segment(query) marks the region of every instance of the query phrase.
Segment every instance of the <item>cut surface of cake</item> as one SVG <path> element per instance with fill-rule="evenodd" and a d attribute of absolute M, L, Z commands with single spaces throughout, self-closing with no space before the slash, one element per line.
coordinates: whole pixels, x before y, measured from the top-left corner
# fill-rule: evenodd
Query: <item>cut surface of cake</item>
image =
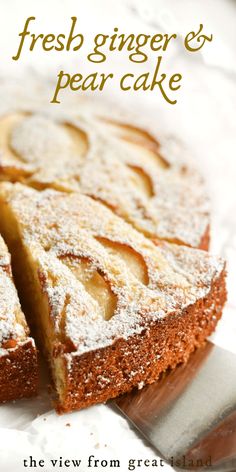
<path fill-rule="evenodd" d="M 156 245 L 103 205 L 89 197 L 78 193 L 67 194 L 53 190 L 38 191 L 20 184 L 2 183 L 0 187 L 0 229 L 12 253 L 14 274 L 25 311 L 37 325 L 42 347 L 49 361 L 57 393 L 57 410 L 63 412 L 102 402 L 130 390 L 135 386 L 155 381 L 163 371 L 187 360 L 190 354 L 196 347 L 201 346 L 214 329 L 221 315 L 226 296 L 225 283 L 225 266 L 223 261 L 203 251 L 159 241 Z"/>
<path fill-rule="evenodd" d="M 88 106 L 78 106 L 77 114 L 62 111 L 55 113 L 53 108 L 41 110 L 36 107 L 32 112 L 32 104 L 22 106 L 15 110 L 11 106 L 3 108 L 4 97 L 0 112 L 0 180 L 6 180 L 22 182 L 40 189 L 49 187 L 67 192 L 81 192 L 103 203 L 150 239 L 161 239 L 207 250 L 209 242 L 209 206 L 203 182 L 197 171 L 192 169 L 179 151 L 167 141 L 159 144 L 155 123 L 146 126 L 130 123 L 124 116 L 123 121 L 118 117 L 98 116 L 104 112 Z"/>
<path fill-rule="evenodd" d="M 6 246 L 0 235 L 0 402 L 33 396 L 37 391 L 38 379 L 37 354 L 34 341 L 29 336 L 29 330 L 24 316 L 22 312 L 16 289 L 13 280 L 12 276 L 10 256 Z"/>

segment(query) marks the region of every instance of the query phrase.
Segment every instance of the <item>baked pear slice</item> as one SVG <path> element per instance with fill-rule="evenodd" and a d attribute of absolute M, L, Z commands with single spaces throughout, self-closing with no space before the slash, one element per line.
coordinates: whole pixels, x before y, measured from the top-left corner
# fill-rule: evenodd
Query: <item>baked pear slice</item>
<path fill-rule="evenodd" d="M 66 192 L 80 192 L 101 202 L 153 241 L 160 239 L 208 250 L 209 242 L 209 203 L 203 179 L 183 155 L 183 151 L 172 145 L 171 140 L 159 139 L 155 123 L 146 126 L 137 120 L 137 124 L 124 116 L 123 121 L 114 115 L 109 117 L 93 103 L 93 107 L 85 104 L 77 107 L 77 115 L 71 111 L 60 110 L 60 114 L 48 109 L 41 110 L 32 107 L 32 103 L 26 100 L 25 109 L 17 109 L 17 100 L 14 104 L 15 110 L 11 107 L 0 112 L 0 180 L 18 181 L 39 189 L 52 188 Z"/>

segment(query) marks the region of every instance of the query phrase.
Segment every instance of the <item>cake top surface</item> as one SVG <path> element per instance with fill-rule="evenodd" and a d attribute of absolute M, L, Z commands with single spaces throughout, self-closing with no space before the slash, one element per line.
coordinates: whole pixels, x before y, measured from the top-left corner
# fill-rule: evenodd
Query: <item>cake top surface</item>
<path fill-rule="evenodd" d="M 24 341 L 27 336 L 27 328 L 24 316 L 21 309 L 17 293 L 12 278 L 10 258 L 7 248 L 3 240 L 0 235 L 0 355 L 4 354 L 7 350 L 15 347 L 20 341 Z"/>
<path fill-rule="evenodd" d="M 19 93 L 11 101 L 2 96 L 0 111 L 0 178 L 7 180 L 17 180 L 40 189 L 50 187 L 58 190 L 80 192 L 102 202 L 148 237 L 178 242 L 195 247 L 199 246 L 209 224 L 209 204 L 203 183 L 197 171 L 187 164 L 182 151 L 169 139 L 162 138 L 160 145 L 156 130 L 156 123 L 150 122 L 144 123 L 142 117 L 135 118 L 119 112 L 115 109 L 82 100 L 76 104 L 60 107 L 60 111 L 52 107 L 40 107 L 39 101 L 27 99 L 23 100 Z"/>
<path fill-rule="evenodd" d="M 211 256 L 205 252 L 163 242 L 155 245 L 105 206 L 84 195 L 77 193 L 66 194 L 52 190 L 37 191 L 19 184 L 2 183 L 0 187 L 0 200 L 7 205 L 11 217 L 16 221 L 26 248 L 32 258 L 41 287 L 50 308 L 50 317 L 56 339 L 62 345 L 67 345 L 68 352 L 78 354 L 110 344 L 119 337 L 127 338 L 133 333 L 141 332 L 145 326 L 174 312 L 181 313 L 183 309 L 189 306 L 209 293 L 213 281 L 222 271 L 224 264 L 220 259 Z"/>

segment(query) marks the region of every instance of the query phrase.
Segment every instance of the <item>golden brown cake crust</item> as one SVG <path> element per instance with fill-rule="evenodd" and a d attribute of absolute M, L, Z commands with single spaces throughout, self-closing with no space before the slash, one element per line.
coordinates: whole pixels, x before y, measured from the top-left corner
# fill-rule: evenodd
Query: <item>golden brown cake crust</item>
<path fill-rule="evenodd" d="M 216 325 L 222 314 L 222 309 L 226 299 L 225 274 L 225 269 L 213 283 L 209 294 L 184 310 L 181 315 L 174 313 L 163 319 L 150 324 L 142 333 L 132 336 L 128 340 L 118 339 L 113 345 L 87 353 L 79 357 L 72 357 L 65 355 L 65 364 L 70 366 L 68 373 L 68 383 L 66 395 L 64 402 L 56 405 L 57 411 L 63 413 L 76 409 L 83 408 L 99 402 L 104 402 L 112 398 L 129 391 L 137 385 L 141 387 L 145 384 L 153 383 L 166 369 L 175 367 L 178 363 L 186 362 L 195 348 L 203 345 L 206 339 L 214 330 Z"/>
<path fill-rule="evenodd" d="M 38 384 L 37 352 L 34 343 L 32 339 L 28 339 L 26 342 L 19 344 L 16 348 L 8 350 L 6 354 L 0 356 L 0 402 L 8 401 L 23 398 L 34 396 L 37 392 Z"/>

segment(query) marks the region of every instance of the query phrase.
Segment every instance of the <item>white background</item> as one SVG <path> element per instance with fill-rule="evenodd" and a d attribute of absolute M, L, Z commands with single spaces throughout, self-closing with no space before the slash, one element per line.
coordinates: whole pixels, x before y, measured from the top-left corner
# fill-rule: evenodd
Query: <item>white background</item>
<path fill-rule="evenodd" d="M 133 110 L 153 116 L 159 130 L 181 141 L 187 148 L 190 155 L 205 175 L 212 200 L 213 213 L 212 250 L 228 258 L 229 282 L 229 300 L 222 319 L 213 338 L 219 345 L 236 352 L 236 296 L 235 292 L 236 238 L 236 150 L 236 27 L 236 2 L 232 0 L 139 0 L 91 0 L 85 1 L 66 0 L 0 0 L 0 76 L 23 82 L 27 88 L 26 74 L 50 78 L 53 86 L 60 68 L 73 73 L 94 70 L 86 61 L 86 55 L 92 44 L 92 39 L 96 33 L 111 34 L 116 25 L 120 32 L 148 33 L 178 32 L 179 41 L 164 56 L 165 71 L 181 72 L 183 76 L 182 87 L 177 93 L 178 103 L 174 106 L 167 104 L 158 92 L 128 93 L 120 92 L 114 81 L 104 94 L 123 102 Z M 51 410 L 49 396 L 43 391 L 37 400 L 18 402 L 0 407 L 0 465 L 3 472 L 27 470 L 22 467 L 22 460 L 30 455 L 46 458 L 85 458 L 90 454 L 104 458 L 119 458 L 122 464 L 121 471 L 126 471 L 127 457 L 152 458 L 156 455 L 148 446 L 111 407 L 102 405 L 69 415 L 59 417 Z M 19 39 L 17 35 L 22 29 L 26 18 L 31 15 L 37 17 L 31 29 L 35 33 L 62 33 L 69 30 L 71 16 L 78 16 L 78 31 L 84 34 L 86 40 L 82 51 L 76 53 L 58 52 L 46 53 L 38 46 L 33 53 L 24 49 L 20 60 L 16 62 L 10 59 L 16 52 Z M 181 37 L 189 31 L 197 28 L 202 22 L 206 33 L 213 33 L 214 41 L 192 56 L 183 49 Z M 108 61 L 101 66 L 102 71 L 127 72 L 130 68 L 126 53 L 111 54 Z M 154 53 L 148 64 L 140 66 L 140 70 L 145 71 L 155 63 Z M 74 470 L 64 468 L 52 469 L 48 466 L 45 470 Z M 167 465 L 160 469 L 168 471 L 171 467 Z M 80 470 L 92 470 L 81 466 Z"/>

